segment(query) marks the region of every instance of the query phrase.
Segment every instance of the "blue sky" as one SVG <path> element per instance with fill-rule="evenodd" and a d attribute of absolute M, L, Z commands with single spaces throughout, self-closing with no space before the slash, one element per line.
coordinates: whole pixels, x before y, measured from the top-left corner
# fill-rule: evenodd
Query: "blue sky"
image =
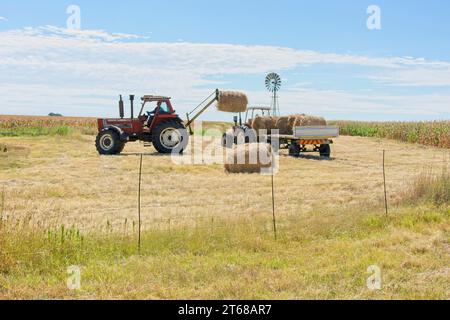
<path fill-rule="evenodd" d="M 0 113 L 17 114 L 44 114 L 55 112 L 77 116 L 115 116 L 117 95 L 132 93 L 139 95 L 153 93 L 172 95 L 177 111 L 182 114 L 192 108 L 215 88 L 241 90 L 247 93 L 252 104 L 270 104 L 270 96 L 263 86 L 265 73 L 276 71 L 284 78 L 280 97 L 280 109 L 285 114 L 301 112 L 321 115 L 333 119 L 394 120 L 450 119 L 450 25 L 450 1 L 415 1 L 271 1 L 194 1 L 4 1 L 0 5 L 0 92 L 4 100 Z M 81 30 L 67 30 L 67 6 L 74 4 L 81 9 Z M 366 12 L 368 5 L 377 5 L 381 11 L 381 30 L 369 30 L 365 24 L 369 16 Z M 211 111 L 203 118 L 222 120 L 229 119 L 232 115 Z"/>

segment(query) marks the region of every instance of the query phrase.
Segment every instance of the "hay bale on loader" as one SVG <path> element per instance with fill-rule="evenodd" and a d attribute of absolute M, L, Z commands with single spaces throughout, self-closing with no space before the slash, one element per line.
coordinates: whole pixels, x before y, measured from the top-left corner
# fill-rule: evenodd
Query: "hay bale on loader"
<path fill-rule="evenodd" d="M 232 91 L 220 91 L 217 106 L 217 110 L 225 112 L 231 112 L 235 113 L 240 112 L 244 112 L 247 110 L 248 100 L 247 96 L 244 93 Z"/>
<path fill-rule="evenodd" d="M 225 171 L 229 173 L 260 173 L 262 168 L 270 168 L 272 165 L 272 149 L 270 144 L 262 143 L 251 143 L 249 144 L 242 144 L 236 145 L 231 149 L 226 162 L 224 166 Z"/>

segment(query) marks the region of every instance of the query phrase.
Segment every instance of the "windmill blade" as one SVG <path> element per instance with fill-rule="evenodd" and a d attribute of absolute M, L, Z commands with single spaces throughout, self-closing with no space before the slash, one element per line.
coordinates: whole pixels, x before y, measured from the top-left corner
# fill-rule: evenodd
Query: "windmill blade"
<path fill-rule="evenodd" d="M 281 86 L 281 78 L 278 74 L 274 73 L 271 73 L 266 76 L 265 83 L 266 87 L 270 92 L 274 92 L 279 90 Z"/>

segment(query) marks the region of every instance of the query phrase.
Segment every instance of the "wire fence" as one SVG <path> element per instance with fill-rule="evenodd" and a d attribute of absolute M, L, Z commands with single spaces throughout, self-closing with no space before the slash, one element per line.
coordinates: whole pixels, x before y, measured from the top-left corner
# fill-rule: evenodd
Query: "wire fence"
<path fill-rule="evenodd" d="M 371 203 L 381 214 L 389 215 L 398 193 L 424 170 L 449 170 L 450 153 L 444 149 L 441 155 L 422 160 L 411 157 L 407 162 L 397 156 L 399 152 L 407 152 L 409 149 L 381 149 L 376 151 L 337 153 L 331 160 L 322 160 L 316 157 L 305 156 L 298 160 L 299 165 L 281 166 L 276 175 L 241 175 L 223 174 L 216 177 L 203 174 L 193 175 L 188 172 L 160 172 L 152 166 L 152 155 L 138 155 L 137 168 L 125 173 L 106 170 L 97 176 L 81 177 L 74 174 L 59 178 L 60 183 L 51 183 L 30 179 L 22 182 L 12 181 L 0 181 L 0 223 L 16 225 L 33 224 L 44 227 L 57 228 L 61 226 L 72 227 L 85 232 L 115 232 L 137 237 L 139 249 L 141 244 L 141 233 L 145 230 L 172 233 L 179 230 L 208 232 L 229 231 L 237 225 L 264 233 L 272 233 L 275 239 L 285 231 L 283 227 L 295 218 L 300 222 L 304 214 L 319 206 L 347 205 L 361 203 Z M 313 169 L 301 159 L 314 161 Z M 370 159 L 359 159 L 363 153 L 370 155 Z M 71 184 L 75 180 L 78 186 Z"/>

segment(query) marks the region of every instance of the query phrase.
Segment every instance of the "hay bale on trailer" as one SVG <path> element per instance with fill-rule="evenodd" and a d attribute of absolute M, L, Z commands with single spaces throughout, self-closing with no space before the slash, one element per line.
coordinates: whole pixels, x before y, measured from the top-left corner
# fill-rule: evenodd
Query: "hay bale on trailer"
<path fill-rule="evenodd" d="M 250 120 L 249 125 L 250 123 L 251 128 L 257 131 L 262 129 L 266 129 L 265 126 L 264 118 L 260 117 L 261 116 L 256 116 L 255 118 Z"/>
<path fill-rule="evenodd" d="M 289 116 L 289 121 L 288 119 L 289 125 L 289 126 L 293 128 L 295 125 L 295 123 L 298 118 L 305 117 L 305 114 L 297 114 Z"/>
<path fill-rule="evenodd" d="M 271 133 L 272 128 L 273 129 L 277 129 L 277 128 L 276 124 L 278 120 L 278 117 L 273 117 L 271 116 L 267 117 L 263 117 L 257 116 L 252 121 L 251 125 L 252 129 L 256 130 L 256 131 L 265 129 L 266 131 L 267 129 L 267 133 Z"/>
<path fill-rule="evenodd" d="M 231 112 L 235 113 L 240 112 L 245 112 L 247 109 L 248 101 L 247 97 L 244 93 L 232 91 L 220 91 L 217 106 L 217 110 L 225 112 Z"/>
<path fill-rule="evenodd" d="M 257 131 L 263 129 L 267 130 L 267 134 L 271 134 L 273 129 L 279 129 L 279 134 L 286 135 L 293 135 L 293 128 L 297 126 L 317 126 L 328 125 L 325 119 L 321 117 L 311 116 L 303 114 L 296 115 L 277 117 L 267 116 L 269 117 L 262 117 L 258 116 L 253 119 L 250 124 L 253 129 Z"/>
<path fill-rule="evenodd" d="M 249 144 L 244 144 L 236 145 L 231 149 L 229 154 L 224 165 L 225 171 L 229 173 L 260 173 L 262 168 L 270 168 L 272 165 L 272 149 L 270 144 L 260 143 L 251 143 Z"/>
<path fill-rule="evenodd" d="M 286 135 L 292 135 L 293 133 L 293 124 L 291 124 L 295 121 L 289 121 L 292 120 L 291 117 L 285 116 L 282 117 L 279 117 L 276 123 L 276 127 L 279 131 L 279 134 Z"/>
<path fill-rule="evenodd" d="M 327 125 L 327 124 L 326 120 L 322 117 L 312 116 L 307 115 L 304 115 L 297 117 L 295 122 L 294 125 L 295 126 L 323 126 Z"/>

